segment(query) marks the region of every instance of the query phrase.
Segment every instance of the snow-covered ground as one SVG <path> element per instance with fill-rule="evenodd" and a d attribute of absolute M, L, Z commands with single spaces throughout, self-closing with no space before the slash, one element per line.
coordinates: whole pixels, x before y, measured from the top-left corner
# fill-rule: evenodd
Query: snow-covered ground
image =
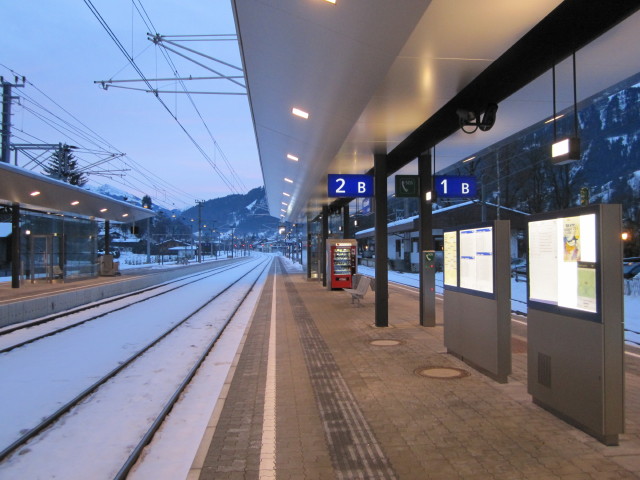
<path fill-rule="evenodd" d="M 145 361 L 146 355 L 118 381 L 111 381 L 70 412 L 65 418 L 0 465 L 0 478 L 112 478 L 119 467 L 113 459 L 123 458 L 136 442 L 129 440 L 131 433 L 144 432 L 146 422 L 163 403 L 183 374 L 184 369 L 200 349 L 196 347 L 211 337 L 210 331 L 217 329 L 221 320 L 234 309 L 240 294 L 229 290 L 227 298 L 208 310 L 202 310 L 164 342 L 164 354 L 159 352 Z M 49 414 L 87 385 L 128 357 L 142 344 L 212 296 L 215 292 L 246 271 L 254 280 L 266 264 L 258 265 L 261 258 L 238 267 L 236 272 L 225 272 L 158 298 L 158 303 L 144 302 L 82 326 L 12 351 L 0 356 L 0 381 L 4 391 L 0 398 L 0 448 L 3 448 L 37 420 Z M 199 371 L 196 378 L 146 452 L 130 478 L 176 479 L 185 478 L 259 295 L 267 273 L 265 269 L 254 290 L 220 341 L 221 348 L 214 351 Z M 113 304 L 86 311 L 85 316 L 98 314 L 100 309 L 112 310 Z M 94 425 L 89 429 L 100 434 L 87 433 L 87 424 Z M 140 385 L 132 390 L 131 384 Z"/>
<path fill-rule="evenodd" d="M 624 305 L 625 313 L 624 317 L 625 335 L 625 340 L 630 343 L 640 344 L 640 334 L 635 334 L 632 332 L 640 332 L 640 296 L 630 296 L 624 295 Z M 511 280 L 511 297 L 512 311 L 526 314 L 527 310 L 527 282 Z M 417 273 L 404 273 L 389 271 L 389 281 L 392 282 L 415 287 L 419 287 L 419 279 Z M 439 271 L 436 275 L 436 294 L 443 294 L 443 273 Z M 358 272 L 365 275 L 375 277 L 375 269 L 370 267 L 358 266 Z"/>

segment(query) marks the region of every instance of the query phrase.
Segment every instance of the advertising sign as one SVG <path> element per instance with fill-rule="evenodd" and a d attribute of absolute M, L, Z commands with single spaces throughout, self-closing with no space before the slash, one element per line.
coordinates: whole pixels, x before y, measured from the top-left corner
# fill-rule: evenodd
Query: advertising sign
<path fill-rule="evenodd" d="M 597 312 L 597 292 L 596 287 L 597 249 L 596 214 L 586 214 L 578 216 L 558 218 L 529 222 L 529 300 L 592 313 Z"/>
<path fill-rule="evenodd" d="M 328 197 L 374 197 L 374 179 L 371 175 L 329 174 L 328 177 Z"/>

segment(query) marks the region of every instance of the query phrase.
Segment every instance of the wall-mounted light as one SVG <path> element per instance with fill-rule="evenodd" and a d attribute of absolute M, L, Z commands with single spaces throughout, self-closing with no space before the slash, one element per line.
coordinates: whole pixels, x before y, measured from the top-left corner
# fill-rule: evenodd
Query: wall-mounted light
<path fill-rule="evenodd" d="M 31 231 L 27 229 L 25 232 L 25 235 L 30 235 L 31 233 Z"/>
<path fill-rule="evenodd" d="M 304 119 L 308 119 L 309 117 L 309 113 L 305 111 L 295 107 L 293 108 L 292 109 L 292 114 L 299 117 Z"/>
<path fill-rule="evenodd" d="M 431 191 L 427 191 L 425 195 L 425 199 L 428 203 L 429 202 L 432 200 L 432 193 Z"/>

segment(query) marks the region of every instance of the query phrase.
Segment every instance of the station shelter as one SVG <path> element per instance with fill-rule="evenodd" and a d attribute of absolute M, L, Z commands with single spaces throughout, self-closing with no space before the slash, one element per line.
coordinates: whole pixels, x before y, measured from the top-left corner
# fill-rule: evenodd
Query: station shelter
<path fill-rule="evenodd" d="M 99 276 L 100 271 L 98 236 L 102 226 L 105 231 L 105 238 L 109 236 L 110 223 L 130 223 L 153 216 L 152 211 L 120 201 L 5 163 L 0 163 L 0 176 L 2 180 L 0 194 L 0 267 L 3 277 L 10 277 L 13 289 L 37 282 L 58 280 L 62 281 Z"/>

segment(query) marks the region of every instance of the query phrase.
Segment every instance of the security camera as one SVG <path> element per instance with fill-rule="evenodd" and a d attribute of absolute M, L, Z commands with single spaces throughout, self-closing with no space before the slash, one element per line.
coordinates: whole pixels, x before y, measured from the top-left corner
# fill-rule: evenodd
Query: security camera
<path fill-rule="evenodd" d="M 489 103 L 484 111 L 484 115 L 482 116 L 470 110 L 462 109 L 457 109 L 456 113 L 459 119 L 460 128 L 466 133 L 470 134 L 473 133 L 479 129 L 482 131 L 487 131 L 491 129 L 495 123 L 498 106 L 494 103 Z M 471 130 L 468 130 L 464 127 L 476 127 Z"/>

